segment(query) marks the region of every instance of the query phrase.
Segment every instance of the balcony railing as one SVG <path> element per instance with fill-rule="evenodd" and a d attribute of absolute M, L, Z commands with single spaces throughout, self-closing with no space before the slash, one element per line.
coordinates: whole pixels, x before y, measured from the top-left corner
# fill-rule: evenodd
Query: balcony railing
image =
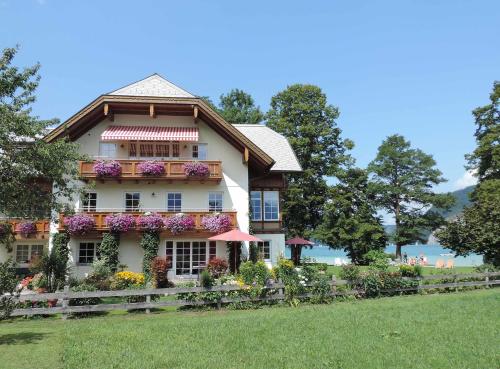
<path fill-rule="evenodd" d="M 117 213 L 118 212 L 104 211 L 98 211 L 94 212 L 85 212 L 84 214 L 88 215 L 93 217 L 95 221 L 95 227 L 96 231 L 108 231 L 109 229 L 106 224 L 105 220 L 106 216 Z M 202 217 L 212 214 L 214 214 L 208 211 L 187 211 L 182 213 L 193 217 L 195 221 L 195 227 L 194 232 L 206 232 L 206 230 L 202 227 L 201 222 Z M 231 225 L 234 229 L 237 225 L 236 211 L 223 211 L 219 213 L 225 214 L 229 216 L 231 220 Z M 176 212 L 155 212 L 165 218 L 167 218 L 176 214 Z M 59 230 L 64 230 L 64 214 L 60 214 L 59 219 Z M 144 215 L 144 212 L 122 212 L 124 213 L 132 215 L 137 219 L 140 216 Z M 140 231 L 140 227 L 136 227 L 136 231 Z M 168 233 L 167 231 L 164 232 Z"/>
<path fill-rule="evenodd" d="M 83 161 L 79 162 L 79 167 L 80 177 L 84 179 L 115 180 L 172 180 L 207 182 L 220 182 L 222 179 L 222 165 L 221 161 L 215 161 L 199 160 L 204 163 L 209 167 L 209 175 L 206 177 L 195 177 L 187 176 L 184 171 L 184 165 L 194 160 L 178 160 L 158 161 L 164 165 L 165 171 L 161 176 L 147 176 L 142 174 L 138 167 L 138 165 L 145 160 L 114 160 L 120 163 L 121 167 L 121 176 L 117 177 L 98 177 L 94 169 L 97 160 L 93 161 L 87 162 Z"/>
<path fill-rule="evenodd" d="M 43 220 L 35 221 L 36 229 L 36 234 L 28 235 L 28 237 L 24 237 L 26 236 L 21 234 L 17 230 L 19 224 L 23 223 L 28 222 L 28 220 L 18 219 L 9 219 L 7 223 L 10 223 L 15 236 L 16 240 L 24 240 L 33 238 L 34 239 L 44 239 L 48 238 L 50 231 L 50 220 Z"/>

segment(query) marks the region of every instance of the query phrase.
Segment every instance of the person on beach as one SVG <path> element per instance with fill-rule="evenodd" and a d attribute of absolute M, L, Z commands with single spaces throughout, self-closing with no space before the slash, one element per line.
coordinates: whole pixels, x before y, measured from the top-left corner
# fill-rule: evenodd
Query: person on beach
<path fill-rule="evenodd" d="M 403 263 L 407 264 L 408 262 L 408 256 L 406 252 L 403 254 Z"/>

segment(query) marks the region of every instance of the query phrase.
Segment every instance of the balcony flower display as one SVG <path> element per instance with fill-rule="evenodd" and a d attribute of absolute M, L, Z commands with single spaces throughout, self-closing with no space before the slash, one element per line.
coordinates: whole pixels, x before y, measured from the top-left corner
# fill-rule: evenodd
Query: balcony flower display
<path fill-rule="evenodd" d="M 165 172 L 165 167 L 163 163 L 158 161 L 144 161 L 146 162 L 141 162 L 138 166 L 138 170 L 140 171 L 142 175 L 146 176 L 150 176 L 157 177 L 163 175 Z"/>
<path fill-rule="evenodd" d="M 122 169 L 120 163 L 116 161 L 98 161 L 94 166 L 94 171 L 97 175 L 99 177 L 119 177 L 121 174 Z"/>
<path fill-rule="evenodd" d="M 164 222 L 164 218 L 160 215 L 156 213 L 145 213 L 144 215 L 139 217 L 137 221 L 138 226 L 143 230 L 148 231 L 159 232 L 163 229 L 165 225 Z"/>
<path fill-rule="evenodd" d="M 169 230 L 175 235 L 188 231 L 195 229 L 195 221 L 193 217 L 182 213 L 178 213 L 170 217 L 165 220 L 165 227 Z"/>
<path fill-rule="evenodd" d="M 189 162 L 184 165 L 184 172 L 186 176 L 191 177 L 205 177 L 209 176 L 210 173 L 208 165 L 204 163 L 195 161 L 193 162 Z"/>
<path fill-rule="evenodd" d="M 201 220 L 201 224 L 203 228 L 211 232 L 218 233 L 223 233 L 228 231 L 232 228 L 231 219 L 228 215 L 224 214 L 216 213 L 212 215 L 203 216 Z"/>
<path fill-rule="evenodd" d="M 114 214 L 106 216 L 105 220 L 106 224 L 109 228 L 112 233 L 124 233 L 134 229 L 136 225 L 135 217 L 130 214 Z"/>
<path fill-rule="evenodd" d="M 32 235 L 37 233 L 37 228 L 35 223 L 33 222 L 24 222 L 20 224 L 16 227 L 16 231 L 26 238 Z"/>
<path fill-rule="evenodd" d="M 95 227 L 95 221 L 93 217 L 85 214 L 77 214 L 72 216 L 66 217 L 64 219 L 64 224 L 67 228 L 68 232 L 72 235 L 84 235 L 92 231 Z"/>

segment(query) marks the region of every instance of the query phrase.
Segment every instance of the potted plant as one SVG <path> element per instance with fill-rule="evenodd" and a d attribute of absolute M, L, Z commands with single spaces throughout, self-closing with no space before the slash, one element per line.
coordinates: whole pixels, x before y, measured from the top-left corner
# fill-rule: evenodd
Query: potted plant
<path fill-rule="evenodd" d="M 85 214 L 77 214 L 72 216 L 66 217 L 64 219 L 64 224 L 66 227 L 69 234 L 74 235 L 84 235 L 92 231 L 95 227 L 95 221 L 93 217 Z"/>
<path fill-rule="evenodd" d="M 111 233 L 125 233 L 129 231 L 134 229 L 136 225 L 136 220 L 134 216 L 130 214 L 114 214 L 106 216 L 105 221 L 106 224 L 110 230 Z"/>
<path fill-rule="evenodd" d="M 145 213 L 144 215 L 139 217 L 137 221 L 137 225 L 144 231 L 159 232 L 163 229 L 165 225 L 164 222 L 164 218 L 160 215 L 156 213 Z"/>
<path fill-rule="evenodd" d="M 156 161 L 144 161 L 146 162 L 142 162 L 138 165 L 138 169 L 140 173 L 144 176 L 158 177 L 163 175 L 165 172 L 165 166 L 162 162 Z"/>
<path fill-rule="evenodd" d="M 32 235 L 37 233 L 37 228 L 35 223 L 33 222 L 22 222 L 16 227 L 16 231 L 22 235 L 23 237 L 27 238 Z"/>
<path fill-rule="evenodd" d="M 97 162 L 94 166 L 94 171 L 98 177 L 113 177 L 115 178 L 120 176 L 122 171 L 121 164 L 118 162 L 113 160 L 111 161 L 104 161 L 102 160 Z"/>
<path fill-rule="evenodd" d="M 201 220 L 201 224 L 203 228 L 210 232 L 219 233 L 227 232 L 232 228 L 232 224 L 231 219 L 228 215 L 219 213 L 214 213 L 214 214 L 203 216 Z"/>
<path fill-rule="evenodd" d="M 182 213 L 178 213 L 170 217 L 165 220 L 165 227 L 172 232 L 173 235 L 175 235 L 188 231 L 195 229 L 195 221 L 193 217 Z"/>
<path fill-rule="evenodd" d="M 184 172 L 186 176 L 191 177 L 201 177 L 201 178 L 209 176 L 210 172 L 208 165 L 204 163 L 196 161 L 192 161 L 194 162 L 189 162 L 185 164 L 184 165 Z"/>

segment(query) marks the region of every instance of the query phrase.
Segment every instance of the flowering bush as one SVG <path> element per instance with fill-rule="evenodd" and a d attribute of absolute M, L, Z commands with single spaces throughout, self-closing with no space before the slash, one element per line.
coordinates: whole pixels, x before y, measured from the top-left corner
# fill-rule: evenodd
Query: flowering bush
<path fill-rule="evenodd" d="M 147 231 L 151 231 L 158 232 L 162 230 L 165 224 L 164 223 L 164 218 L 160 215 L 156 213 L 147 213 L 144 215 L 139 217 L 137 221 L 138 226 L 144 230 Z"/>
<path fill-rule="evenodd" d="M 179 213 L 170 217 L 165 220 L 165 225 L 167 229 L 171 231 L 174 235 L 194 229 L 195 225 L 195 219 L 191 216 Z"/>
<path fill-rule="evenodd" d="M 109 228 L 112 233 L 124 233 L 129 231 L 135 228 L 136 222 L 135 217 L 130 214 L 114 214 L 106 216 L 105 220 L 106 224 Z"/>
<path fill-rule="evenodd" d="M 129 271 L 122 271 L 114 274 L 112 278 L 111 289 L 124 289 L 136 287 L 141 286 L 145 283 L 145 276 L 141 273 L 137 273 Z"/>
<path fill-rule="evenodd" d="M 83 235 L 93 230 L 95 226 L 95 222 L 94 218 L 88 215 L 82 214 L 76 214 L 76 215 L 64 218 L 64 224 L 67 228 L 68 232 L 72 235 Z"/>
<path fill-rule="evenodd" d="M 171 259 L 168 257 L 164 258 L 160 257 L 155 257 L 151 263 L 151 272 L 152 278 L 155 288 L 166 288 L 172 286 L 172 283 L 168 279 L 168 271 L 171 267 Z"/>
<path fill-rule="evenodd" d="M 193 162 L 189 162 L 184 165 L 184 172 L 186 176 L 193 177 L 205 177 L 209 175 L 210 173 L 208 165 L 204 163 L 195 161 Z"/>
<path fill-rule="evenodd" d="M 228 269 L 228 263 L 226 260 L 219 258 L 214 258 L 209 261 L 209 262 L 207 266 L 207 269 L 213 278 L 219 278 L 224 275 L 225 275 Z"/>
<path fill-rule="evenodd" d="M 122 169 L 120 163 L 116 161 L 98 161 L 94 166 L 94 172 L 100 177 L 119 177 L 121 174 Z"/>
<path fill-rule="evenodd" d="M 163 163 L 162 162 L 154 161 L 144 161 L 146 162 L 141 162 L 138 166 L 139 171 L 145 176 L 160 176 L 165 173 L 165 167 Z"/>
<path fill-rule="evenodd" d="M 37 230 L 36 225 L 34 222 L 22 222 L 24 223 L 20 223 L 17 227 L 17 232 L 18 232 L 25 237 L 27 237 L 33 234 L 36 234 Z"/>
<path fill-rule="evenodd" d="M 232 228 L 231 219 L 228 215 L 216 213 L 212 215 L 203 216 L 201 220 L 201 225 L 207 230 L 211 232 L 218 233 L 222 233 L 228 231 Z"/>

